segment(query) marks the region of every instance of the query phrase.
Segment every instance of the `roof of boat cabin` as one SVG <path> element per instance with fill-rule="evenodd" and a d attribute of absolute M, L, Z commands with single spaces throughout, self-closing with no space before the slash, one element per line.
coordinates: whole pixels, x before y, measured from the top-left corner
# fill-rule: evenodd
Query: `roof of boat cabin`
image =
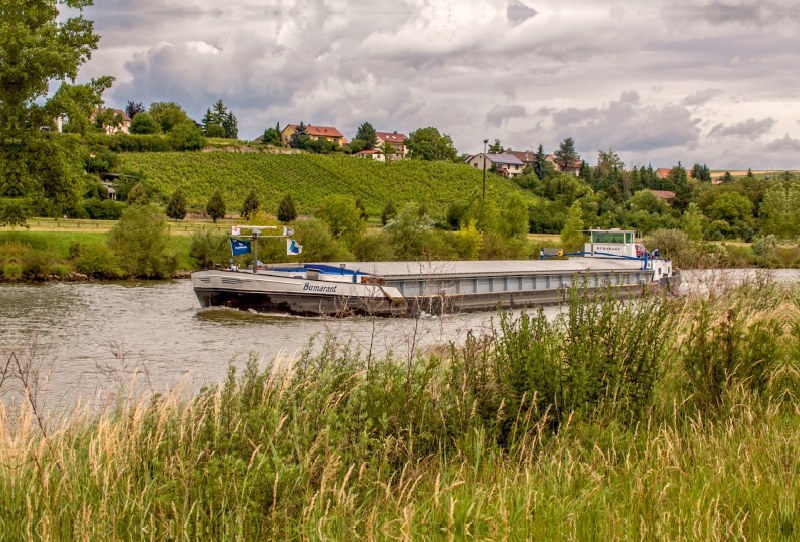
<path fill-rule="evenodd" d="M 415 278 L 435 276 L 439 277 L 468 276 L 502 277 L 507 276 L 576 274 L 584 271 L 605 272 L 629 272 L 640 270 L 643 265 L 643 261 L 607 258 L 572 258 L 567 260 L 526 260 L 504 261 L 457 261 L 435 262 L 350 262 L 319 264 L 307 263 L 306 267 L 317 265 L 332 267 L 341 267 L 350 272 L 357 272 L 385 278 Z"/>

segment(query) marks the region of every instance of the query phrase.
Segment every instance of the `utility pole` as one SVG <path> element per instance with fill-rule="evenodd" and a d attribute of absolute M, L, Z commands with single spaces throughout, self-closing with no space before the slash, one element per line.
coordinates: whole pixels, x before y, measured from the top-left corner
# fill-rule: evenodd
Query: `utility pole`
<path fill-rule="evenodd" d="M 487 154 L 486 156 L 487 149 L 488 139 L 485 139 L 484 142 L 483 166 L 483 199 L 485 202 L 486 182 L 486 166 Z"/>
<path fill-rule="evenodd" d="M 254 259 L 253 264 L 253 273 L 257 275 L 258 269 L 258 242 L 260 230 L 255 227 L 252 231 L 252 238 Z"/>

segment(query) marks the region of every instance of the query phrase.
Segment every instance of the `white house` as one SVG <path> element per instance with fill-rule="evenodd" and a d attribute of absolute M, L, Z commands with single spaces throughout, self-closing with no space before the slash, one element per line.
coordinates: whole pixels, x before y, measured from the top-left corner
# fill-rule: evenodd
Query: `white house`
<path fill-rule="evenodd" d="M 513 155 L 507 153 L 499 154 L 488 154 L 480 153 L 480 154 L 469 157 L 467 162 L 470 166 L 482 170 L 484 167 L 484 162 L 487 170 L 491 169 L 492 165 L 496 166 L 497 173 L 507 177 L 515 177 L 522 175 L 525 165 L 520 159 Z"/>
<path fill-rule="evenodd" d="M 385 162 L 386 158 L 383 153 L 378 150 L 363 150 L 353 154 L 354 157 L 370 159 L 381 162 Z"/>

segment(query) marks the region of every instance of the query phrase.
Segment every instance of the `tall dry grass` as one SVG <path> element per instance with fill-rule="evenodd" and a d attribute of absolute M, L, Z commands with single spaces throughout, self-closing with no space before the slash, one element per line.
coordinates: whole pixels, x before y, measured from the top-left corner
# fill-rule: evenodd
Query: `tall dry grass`
<path fill-rule="evenodd" d="M 124 396 L 99 414 L 86 407 L 50 424 L 37 424 L 30 400 L 0 411 L 0 507 L 0 538 L 7 540 L 468 540 L 581 539 L 694 540 L 791 540 L 798 527 L 800 424 L 797 397 L 800 328 L 798 287 L 763 280 L 687 298 L 655 293 L 635 302 L 618 299 L 612 290 L 591 294 L 575 289 L 561 319 L 549 321 L 540 314 L 501 315 L 496 334 L 468 338 L 465 347 L 418 355 L 412 364 L 390 358 L 368 364 L 356 347 L 329 338 L 317 356 L 306 352 L 296 360 L 276 359 L 262 367 L 253 355 L 240 376 L 231 369 L 228 380 L 190 397 L 178 392 L 150 397 Z"/>

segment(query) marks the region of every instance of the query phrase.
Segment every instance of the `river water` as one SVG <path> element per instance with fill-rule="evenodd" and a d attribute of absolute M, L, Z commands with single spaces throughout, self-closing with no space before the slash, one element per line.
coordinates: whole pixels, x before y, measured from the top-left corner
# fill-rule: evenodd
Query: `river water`
<path fill-rule="evenodd" d="M 72 404 L 77 398 L 90 399 L 101 396 L 139 371 L 138 384 L 160 391 L 182 385 L 189 391 L 224 380 L 230 361 L 241 368 L 251 351 L 258 352 L 260 358 L 270 360 L 277 356 L 296 356 L 317 335 L 316 344 L 330 332 L 379 357 L 391 349 L 397 356 L 405 356 L 415 348 L 462 341 L 468 330 L 479 333 L 491 330 L 493 313 L 466 314 L 418 320 L 406 319 L 316 319 L 246 313 L 228 309 L 201 309 L 193 293 L 190 280 L 163 282 L 7 284 L 0 285 L 0 351 L 4 365 L 12 352 L 40 369 L 39 379 L 49 392 L 49 405 Z M 752 271 L 739 270 L 729 272 L 683 273 L 689 288 L 703 289 L 720 280 L 728 281 L 754 275 Z M 773 273 L 776 279 L 800 281 L 800 270 L 782 270 Z M 547 307 L 547 313 L 554 316 L 560 310 L 556 307 Z"/>

